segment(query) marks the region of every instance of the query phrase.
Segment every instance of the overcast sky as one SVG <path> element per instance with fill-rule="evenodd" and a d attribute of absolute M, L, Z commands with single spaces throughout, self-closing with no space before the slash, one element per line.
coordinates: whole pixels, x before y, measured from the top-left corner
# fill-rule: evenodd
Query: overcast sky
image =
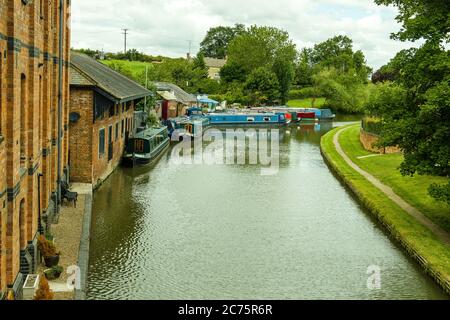
<path fill-rule="evenodd" d="M 274 26 L 288 31 L 298 48 L 311 47 L 317 43 L 339 34 L 350 36 L 354 41 L 355 48 L 363 50 L 370 66 L 377 68 L 385 64 L 401 49 L 414 46 L 410 43 L 402 43 L 390 39 L 390 34 L 401 29 L 394 19 L 397 13 L 396 9 L 391 7 L 378 6 L 371 0 L 209 0 L 76 0 L 72 2 L 72 48 L 83 48 L 102 49 L 108 52 L 116 52 L 124 50 L 122 28 L 129 28 L 128 47 L 154 55 L 162 55 L 174 57 L 185 56 L 189 49 L 189 41 L 192 41 L 192 54 L 198 53 L 199 45 L 209 28 L 220 25 L 233 25 L 237 23 Z"/>

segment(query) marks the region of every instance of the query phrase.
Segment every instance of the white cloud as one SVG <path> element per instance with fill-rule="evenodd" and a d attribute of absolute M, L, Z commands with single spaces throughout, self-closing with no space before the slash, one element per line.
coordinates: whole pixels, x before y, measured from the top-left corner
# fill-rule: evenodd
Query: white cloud
<path fill-rule="evenodd" d="M 193 41 L 192 51 L 197 52 L 201 41 L 209 28 L 218 25 L 232 25 L 236 23 L 267 25 L 273 26 L 287 30 L 298 47 L 312 46 L 337 34 L 346 34 L 354 40 L 355 48 L 363 50 L 371 66 L 377 68 L 384 64 L 400 50 L 413 45 L 392 40 L 388 36 L 401 28 L 394 19 L 397 13 L 394 8 L 377 6 L 372 0 L 319 0 L 315 1 L 299 0 L 227 0 L 168 0 L 164 1 L 150 0 L 131 0 L 127 1 L 113 0 L 72 0 L 72 46 L 76 48 L 92 48 L 115 52 L 123 50 L 123 41 L 122 28 L 129 28 L 128 46 L 155 55 L 184 56 L 189 48 L 188 39 Z"/>

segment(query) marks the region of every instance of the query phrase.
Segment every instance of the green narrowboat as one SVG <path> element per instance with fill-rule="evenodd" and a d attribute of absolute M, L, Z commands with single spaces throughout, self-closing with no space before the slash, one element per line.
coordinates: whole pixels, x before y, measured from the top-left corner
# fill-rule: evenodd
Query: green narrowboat
<path fill-rule="evenodd" d="M 151 128 L 138 133 L 133 137 L 129 139 L 123 158 L 123 165 L 133 167 L 137 165 L 142 165 L 154 163 L 170 145 L 170 141 L 167 127 L 163 127 L 161 128 Z"/>

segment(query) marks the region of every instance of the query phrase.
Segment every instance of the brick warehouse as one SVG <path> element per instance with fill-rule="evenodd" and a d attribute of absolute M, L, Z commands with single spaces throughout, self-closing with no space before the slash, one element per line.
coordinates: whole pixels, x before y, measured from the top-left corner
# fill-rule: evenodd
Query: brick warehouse
<path fill-rule="evenodd" d="M 58 100 L 60 19 L 59 8 L 59 1 L 39 0 L 0 0 L 0 165 L 0 298 L 8 287 L 12 288 L 16 294 L 20 294 L 20 289 L 25 275 L 35 271 L 37 261 L 36 237 L 38 232 L 39 216 L 51 217 L 54 211 L 55 192 L 57 188 L 57 162 Z M 62 96 L 61 169 L 68 170 L 68 130 L 69 70 L 68 66 L 70 42 L 70 0 L 63 0 L 63 58 Z"/>
<path fill-rule="evenodd" d="M 69 154 L 70 180 L 75 182 L 92 184 L 94 189 L 100 185 L 114 170 L 120 163 L 127 140 L 134 132 L 134 115 L 135 105 L 146 96 L 151 96 L 151 92 L 133 81 L 89 57 L 80 53 L 72 52 L 71 57 L 70 98 L 70 150 Z"/>

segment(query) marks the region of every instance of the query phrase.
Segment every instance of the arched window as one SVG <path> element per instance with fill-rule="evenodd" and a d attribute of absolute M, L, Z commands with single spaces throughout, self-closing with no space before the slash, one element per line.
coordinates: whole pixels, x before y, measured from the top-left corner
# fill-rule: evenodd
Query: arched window
<path fill-rule="evenodd" d="M 20 153 L 21 165 L 25 164 L 26 160 L 26 144 L 27 136 L 26 132 L 27 128 L 26 123 L 27 125 L 27 111 L 26 113 L 27 106 L 26 77 L 23 73 L 21 76 L 20 95 L 19 93 L 20 101 Z"/>
<path fill-rule="evenodd" d="M 20 240 L 20 250 L 25 249 L 27 242 L 26 229 L 27 231 L 26 224 L 26 212 L 25 199 L 22 199 L 19 210 L 19 218 L 20 234 L 19 236 Z"/>

